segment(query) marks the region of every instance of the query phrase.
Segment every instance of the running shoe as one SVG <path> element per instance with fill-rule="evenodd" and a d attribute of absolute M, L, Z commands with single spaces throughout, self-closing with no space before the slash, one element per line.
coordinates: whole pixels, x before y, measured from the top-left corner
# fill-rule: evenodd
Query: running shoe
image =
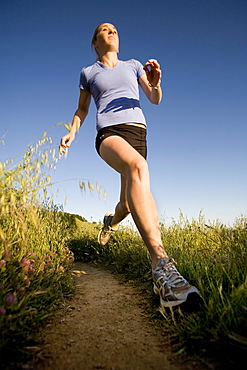
<path fill-rule="evenodd" d="M 160 303 L 162 307 L 171 307 L 179 305 L 185 302 L 191 298 L 198 300 L 201 298 L 200 294 L 197 288 L 189 284 L 178 271 L 176 268 L 173 260 L 169 258 L 161 258 L 158 263 L 156 268 L 152 272 L 154 287 L 154 293 L 160 295 Z"/>
<path fill-rule="evenodd" d="M 115 214 L 109 213 L 107 213 L 104 217 L 103 222 L 103 226 L 98 235 L 98 242 L 100 245 L 104 245 L 108 242 L 110 237 L 114 231 L 111 227 L 111 222 L 114 215 Z"/>

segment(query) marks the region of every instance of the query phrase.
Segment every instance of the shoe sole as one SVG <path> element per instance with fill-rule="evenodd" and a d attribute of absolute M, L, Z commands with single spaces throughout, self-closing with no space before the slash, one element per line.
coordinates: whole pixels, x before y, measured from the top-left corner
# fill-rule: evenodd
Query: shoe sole
<path fill-rule="evenodd" d="M 153 286 L 154 293 L 160 296 L 160 306 L 164 308 L 175 307 L 179 305 L 183 305 L 184 310 L 189 313 L 197 310 L 202 306 L 203 302 L 203 301 L 200 295 L 196 292 L 192 292 L 188 294 L 186 299 L 182 300 L 174 300 L 168 301 L 170 300 L 165 301 L 160 295 L 159 290 L 155 284 L 154 283 L 154 288 Z"/>
<path fill-rule="evenodd" d="M 187 300 L 183 303 L 182 307 L 183 311 L 189 314 L 200 310 L 204 307 L 204 303 L 202 298 L 198 293 L 194 292 L 189 294 L 188 295 Z"/>
<path fill-rule="evenodd" d="M 103 230 L 101 229 L 98 234 L 98 243 L 101 245 L 105 245 L 103 244 L 102 243 L 101 238 L 101 234 Z"/>
<path fill-rule="evenodd" d="M 107 242 L 103 243 L 105 242 L 102 243 L 101 239 L 99 238 L 101 238 L 101 234 L 103 231 L 104 227 L 99 231 L 98 236 L 98 242 L 99 244 L 104 246 L 105 245 L 106 245 L 109 240 L 108 238 Z M 107 224 L 106 223 L 106 219 L 110 216 L 114 216 L 114 214 L 112 213 L 106 213 L 103 219 L 103 225 Z"/>
<path fill-rule="evenodd" d="M 111 236 L 110 234 L 109 239 L 108 237 L 107 241 L 102 241 L 101 238 L 102 231 L 103 233 L 104 231 L 102 228 L 99 232 L 98 237 L 98 243 L 103 246 L 107 244 Z"/>

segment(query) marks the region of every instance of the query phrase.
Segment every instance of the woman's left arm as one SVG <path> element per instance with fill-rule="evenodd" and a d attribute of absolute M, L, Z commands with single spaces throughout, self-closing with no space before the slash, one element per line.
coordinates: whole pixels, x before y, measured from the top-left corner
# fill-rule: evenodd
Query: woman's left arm
<path fill-rule="evenodd" d="M 150 101 L 152 103 L 157 105 L 160 103 L 162 96 L 162 91 L 160 86 L 161 78 L 161 71 L 159 63 L 154 59 L 149 59 L 145 65 L 144 64 L 144 69 L 146 73 L 141 76 L 139 80 L 139 82 L 145 94 Z"/>

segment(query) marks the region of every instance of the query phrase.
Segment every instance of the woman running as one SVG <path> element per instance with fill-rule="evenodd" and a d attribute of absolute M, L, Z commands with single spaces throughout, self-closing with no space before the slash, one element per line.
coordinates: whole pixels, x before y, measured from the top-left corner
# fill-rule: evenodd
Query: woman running
<path fill-rule="evenodd" d="M 121 175 L 121 184 L 120 199 L 113 213 L 108 213 L 104 216 L 103 227 L 99 233 L 98 240 L 100 244 L 105 245 L 113 232 L 117 230 L 120 222 L 130 213 L 150 254 L 152 262 L 152 273 L 155 293 L 160 295 L 161 306 L 168 307 L 175 306 L 183 303 L 190 298 L 198 298 L 200 294 L 196 287 L 189 284 L 181 275 L 176 268 L 173 261 L 169 258 L 162 243 L 157 208 L 150 189 L 149 171 L 146 159 L 147 152 L 146 139 L 146 122 L 139 102 L 139 84 L 151 104 L 159 104 L 162 98 L 161 81 L 161 70 L 158 61 L 150 58 L 143 67 L 139 61 L 133 59 L 124 61 L 118 59 L 119 45 L 119 37 L 116 27 L 109 23 L 102 23 L 95 29 L 92 40 L 92 44 L 96 52 L 98 59 L 93 65 L 83 68 L 80 77 L 80 94 L 78 108 L 74 115 L 70 132 L 63 136 L 60 143 L 63 151 L 72 144 L 76 133 L 86 118 L 92 95 L 97 109 L 97 125 L 96 150 L 103 160 Z"/>

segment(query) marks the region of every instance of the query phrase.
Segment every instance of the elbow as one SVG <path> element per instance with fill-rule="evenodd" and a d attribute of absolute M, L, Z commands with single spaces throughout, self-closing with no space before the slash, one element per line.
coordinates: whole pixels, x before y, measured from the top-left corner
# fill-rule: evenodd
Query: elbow
<path fill-rule="evenodd" d="M 160 99 L 151 100 L 150 98 L 151 103 L 155 105 L 159 105 L 161 101 L 161 97 Z"/>
<path fill-rule="evenodd" d="M 161 92 L 157 94 L 156 92 L 156 94 L 152 94 L 152 91 L 149 97 L 150 102 L 155 105 L 159 105 L 162 99 L 162 94 Z"/>
<path fill-rule="evenodd" d="M 86 108 L 82 109 L 78 108 L 76 112 L 76 115 L 80 117 L 82 119 L 86 117 L 88 113 L 88 109 Z"/>

